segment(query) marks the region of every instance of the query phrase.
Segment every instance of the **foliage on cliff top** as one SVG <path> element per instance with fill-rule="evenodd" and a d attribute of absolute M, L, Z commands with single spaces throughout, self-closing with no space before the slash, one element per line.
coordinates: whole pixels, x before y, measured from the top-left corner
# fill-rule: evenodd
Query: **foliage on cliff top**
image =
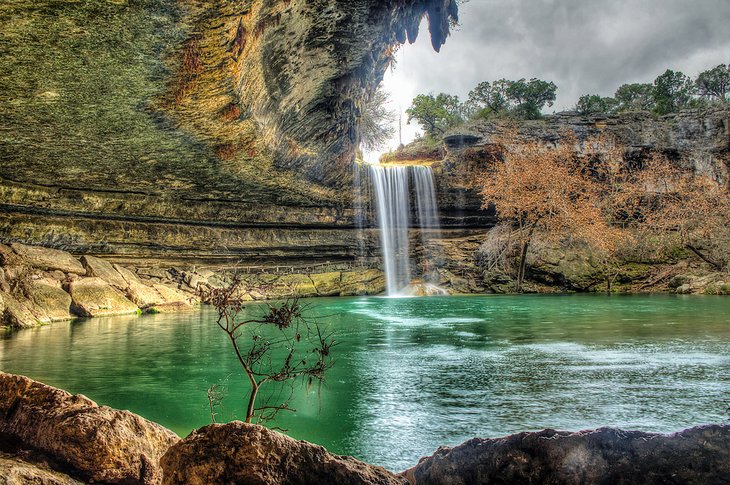
<path fill-rule="evenodd" d="M 499 219 L 513 228 L 512 236 L 520 247 L 517 287 L 518 292 L 524 277 L 527 253 L 537 232 L 542 239 L 582 241 L 600 252 L 607 272 L 614 265 L 617 252 L 632 240 L 634 234 L 622 228 L 653 235 L 660 241 L 659 248 L 671 250 L 679 244 L 688 249 L 716 269 L 721 269 L 730 262 L 727 252 L 720 249 L 730 240 L 730 199 L 727 186 L 705 175 L 687 171 L 657 154 L 642 166 L 633 166 L 625 161 L 623 149 L 607 137 L 588 139 L 579 144 L 574 134 L 567 132 L 562 134 L 561 143 L 555 146 L 521 139 L 514 131 L 496 139 L 499 148 L 488 165 L 467 175 L 483 197 L 484 208 L 494 204 Z"/>

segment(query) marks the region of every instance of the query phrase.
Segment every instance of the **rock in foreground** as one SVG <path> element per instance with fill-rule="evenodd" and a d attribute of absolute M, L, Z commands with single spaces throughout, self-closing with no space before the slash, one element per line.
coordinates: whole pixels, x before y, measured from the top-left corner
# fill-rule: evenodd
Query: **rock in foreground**
<path fill-rule="evenodd" d="M 127 411 L 120 411 L 98 405 L 84 396 L 71 394 L 24 377 L 0 372 L 0 443 L 14 443 L 22 448 L 33 449 L 47 454 L 63 465 L 64 472 L 87 481 L 111 483 L 140 484 L 152 484 L 161 482 L 160 458 L 171 445 L 180 440 L 173 432 Z"/>
<path fill-rule="evenodd" d="M 189 437 L 170 448 L 161 461 L 164 474 L 163 483 L 167 485 L 187 484 L 192 485 L 236 484 L 243 485 L 314 484 L 384 485 L 407 484 L 404 479 L 397 477 L 381 467 L 372 466 L 351 457 L 333 455 L 322 447 L 303 441 L 298 441 L 264 427 L 240 422 L 233 422 L 225 425 L 210 425 L 193 432 Z"/>
<path fill-rule="evenodd" d="M 730 426 L 708 425 L 689 429 L 675 434 L 665 435 L 606 428 L 574 433 L 549 430 L 517 434 L 497 439 L 473 439 L 453 448 L 442 447 L 431 457 L 423 458 L 419 464 L 403 473 L 412 484 L 474 485 L 491 483 L 630 484 L 726 484 L 730 475 Z"/>

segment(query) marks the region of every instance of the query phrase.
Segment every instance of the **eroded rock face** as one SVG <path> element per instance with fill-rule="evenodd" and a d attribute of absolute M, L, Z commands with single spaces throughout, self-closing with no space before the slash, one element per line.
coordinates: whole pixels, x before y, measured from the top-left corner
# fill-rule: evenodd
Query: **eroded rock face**
<path fill-rule="evenodd" d="M 209 485 L 234 483 L 244 485 L 280 485 L 287 484 L 338 485 L 342 484 L 357 485 L 401 485 L 408 483 L 382 468 L 366 464 L 351 457 L 333 455 L 323 448 L 303 441 L 298 441 L 264 427 L 240 422 L 234 422 L 223 425 L 211 425 L 198 429 L 185 439 L 169 449 L 161 461 L 165 485 Z"/>
<path fill-rule="evenodd" d="M 219 260 L 296 261 L 306 254 L 306 259 L 354 259 L 357 243 L 353 228 L 351 174 L 363 104 L 382 78 L 397 44 L 415 40 L 421 19 L 427 15 L 433 47 L 441 47 L 457 14 L 457 0 L 251 0 L 59 2 L 52 0 L 8 0 L 0 4 L 0 26 L 8 55 L 0 58 L 0 89 L 11 102 L 0 106 L 5 134 L 0 139 L 0 216 L 0 240 L 64 248 L 75 253 L 110 254 L 136 259 L 163 255 L 209 261 Z"/>
<path fill-rule="evenodd" d="M 160 458 L 170 446 L 180 440 L 174 433 L 127 411 L 117 411 L 97 404 L 83 396 L 70 394 L 24 377 L 0 372 L 0 437 L 46 453 L 68 466 L 73 475 L 81 477 L 86 481 L 111 483 L 152 484 L 161 482 Z"/>
<path fill-rule="evenodd" d="M 11 454 L 0 452 L 0 482 L 6 485 L 83 485 L 83 483 L 74 479 L 68 475 L 55 471 L 47 466 L 47 465 L 29 462 Z"/>
<path fill-rule="evenodd" d="M 730 426 L 710 425 L 690 429 L 670 435 L 655 434 L 609 428 L 574 433 L 549 430 L 532 433 L 521 433 L 497 439 L 473 439 L 453 448 L 443 447 L 430 457 L 422 459 L 418 465 L 403 473 L 412 484 L 474 485 L 492 483 L 551 483 L 572 484 L 601 483 L 644 484 L 651 483 L 674 484 L 725 484 L 730 473 Z"/>

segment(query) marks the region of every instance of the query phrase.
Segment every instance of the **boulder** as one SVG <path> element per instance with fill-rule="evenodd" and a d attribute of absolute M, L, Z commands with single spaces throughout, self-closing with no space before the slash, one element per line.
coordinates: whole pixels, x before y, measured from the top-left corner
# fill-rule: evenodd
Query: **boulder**
<path fill-rule="evenodd" d="M 126 284 L 124 291 L 128 298 L 130 299 L 140 307 L 144 308 L 167 303 L 157 290 L 151 286 L 149 286 L 140 281 L 136 274 L 120 265 L 114 263 L 113 267 L 121 276 L 124 280 Z"/>
<path fill-rule="evenodd" d="M 87 276 L 98 277 L 102 279 L 111 285 L 123 291 L 127 286 L 125 279 L 120 274 L 112 265 L 112 264 L 104 260 L 93 256 L 86 255 L 81 257 L 81 262 L 85 268 Z"/>
<path fill-rule="evenodd" d="M 30 302 L 51 321 L 58 321 L 67 320 L 73 318 L 71 314 L 71 306 L 72 300 L 70 295 L 64 291 L 56 281 L 43 279 L 41 280 L 32 280 L 23 284 L 23 292 Z"/>
<path fill-rule="evenodd" d="M 0 294 L 4 308 L 1 320 L 5 324 L 13 328 L 27 328 L 36 326 L 43 323 L 30 309 L 28 302 L 19 300 L 7 292 Z"/>
<path fill-rule="evenodd" d="M 147 311 L 151 313 L 172 313 L 182 311 L 191 310 L 199 301 L 196 297 L 192 297 L 181 291 L 159 283 L 153 283 L 152 287 L 156 290 L 163 300 L 163 302 L 147 308 Z"/>
<path fill-rule="evenodd" d="M 54 471 L 48 465 L 29 462 L 7 453 L 0 452 L 0 483 L 7 485 L 25 485 L 29 484 L 46 485 L 83 485 L 83 483 L 74 479 L 68 475 Z"/>
<path fill-rule="evenodd" d="M 179 440 L 175 434 L 164 428 L 127 411 L 118 411 L 95 403 L 82 395 L 72 395 L 64 391 L 40 383 L 25 377 L 0 372 L 0 434 L 13 441 L 48 454 L 72 470 L 69 474 L 80 477 L 85 481 L 132 484 L 155 484 L 161 482 L 160 458 L 168 448 Z"/>
<path fill-rule="evenodd" d="M 163 483 L 167 485 L 187 484 L 192 485 L 238 484 L 249 485 L 310 484 L 314 485 L 341 484 L 357 485 L 362 484 L 407 484 L 407 482 L 380 467 L 370 465 L 350 457 L 334 455 L 320 446 L 296 440 L 262 426 L 249 424 L 238 421 L 222 425 L 210 425 L 196 430 L 185 439 L 172 446 L 162 458 Z"/>
<path fill-rule="evenodd" d="M 423 484 L 436 485 L 471 485 L 493 483 L 547 483 L 574 484 L 599 483 L 644 484 L 651 483 L 674 484 L 712 484 L 726 483 L 730 473 L 730 425 L 710 425 L 693 428 L 674 434 L 666 435 L 608 428 L 573 433 L 551 430 L 521 433 L 497 439 L 473 439 L 453 448 L 441 447 L 430 457 L 422 459 L 419 464 L 403 473 L 413 485 Z"/>
<path fill-rule="evenodd" d="M 80 262 L 68 252 L 39 246 L 31 246 L 15 243 L 9 245 L 15 253 L 22 258 L 25 263 L 33 267 L 48 271 L 59 270 L 65 273 L 71 273 L 83 275 L 87 272 Z"/>
<path fill-rule="evenodd" d="M 120 291 L 116 289 L 100 278 L 94 277 L 89 278 L 85 278 L 74 281 L 69 284 L 69 293 L 72 299 L 72 311 L 77 315 L 91 317 L 115 315 L 135 313 L 139 310 L 136 304 L 127 299 Z"/>

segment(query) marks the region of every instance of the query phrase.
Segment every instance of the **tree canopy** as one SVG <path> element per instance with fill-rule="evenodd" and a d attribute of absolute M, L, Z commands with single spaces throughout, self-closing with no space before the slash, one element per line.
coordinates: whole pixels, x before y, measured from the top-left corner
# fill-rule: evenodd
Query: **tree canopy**
<path fill-rule="evenodd" d="M 721 64 L 716 67 L 702 72 L 695 81 L 698 96 L 711 98 L 719 101 L 723 103 L 730 103 L 730 65 L 725 65 Z"/>
<path fill-rule="evenodd" d="M 442 135 L 446 130 L 463 122 L 463 118 L 462 113 L 463 107 L 458 97 L 444 93 L 439 93 L 438 95 L 428 94 L 422 94 L 415 97 L 411 105 L 406 111 L 408 118 L 408 122 L 416 120 L 424 131 L 429 136 L 435 136 Z"/>
<path fill-rule="evenodd" d="M 630 83 L 622 85 L 616 90 L 613 98 L 596 95 L 585 95 L 580 97 L 576 106 L 576 110 L 584 114 L 595 113 L 612 113 L 628 111 L 652 111 L 660 115 L 674 113 L 684 108 L 691 107 L 700 107 L 714 103 L 726 105 L 730 102 L 730 66 L 721 64 L 713 68 L 701 72 L 694 81 L 681 72 L 668 69 L 660 75 L 651 83 Z"/>
<path fill-rule="evenodd" d="M 653 94 L 655 105 L 655 111 L 659 114 L 667 114 L 675 112 L 688 105 L 693 93 L 694 86 L 690 78 L 681 72 L 668 69 L 654 80 Z"/>

